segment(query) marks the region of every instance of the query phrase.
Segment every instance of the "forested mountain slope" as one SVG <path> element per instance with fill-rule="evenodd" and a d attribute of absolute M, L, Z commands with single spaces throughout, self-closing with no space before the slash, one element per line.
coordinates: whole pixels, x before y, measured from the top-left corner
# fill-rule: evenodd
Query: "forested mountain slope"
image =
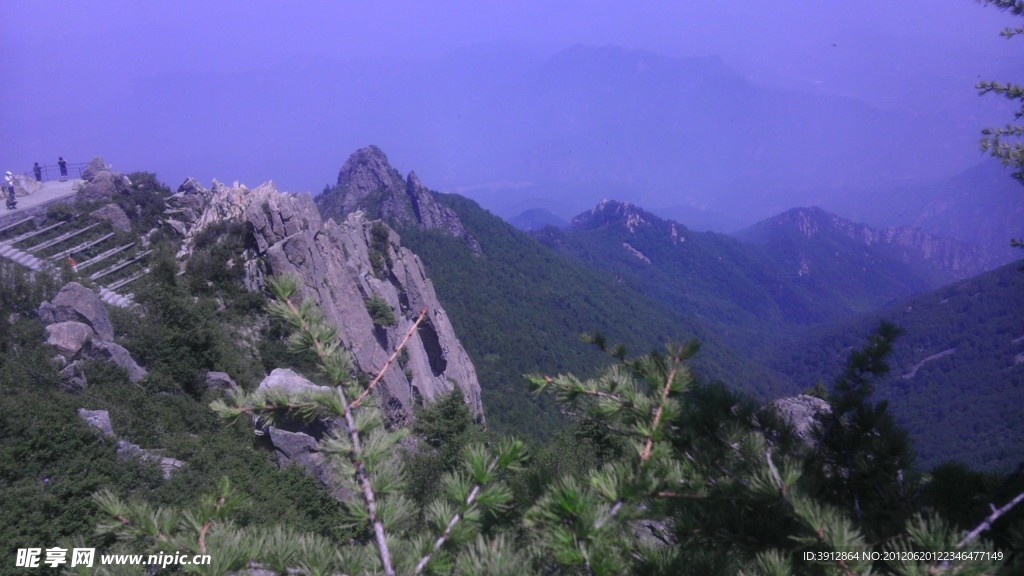
<path fill-rule="evenodd" d="M 578 339 L 582 332 L 603 332 L 611 344 L 623 343 L 633 354 L 661 348 L 668 342 L 681 342 L 696 338 L 704 343 L 694 365 L 702 377 L 717 379 L 765 398 L 780 394 L 790 386 L 781 378 L 736 352 L 695 318 L 673 310 L 616 281 L 613 275 L 589 268 L 549 249 L 462 196 L 439 194 L 436 200 L 456 213 L 481 246 L 482 255 L 475 254 L 464 242 L 440 232 L 400 227 L 403 241 L 421 257 L 462 341 L 476 363 L 490 420 L 509 417 L 509 424 L 524 432 L 536 426 L 518 415 L 525 407 L 523 373 L 534 371 L 587 373 L 608 360 Z"/>
<path fill-rule="evenodd" d="M 1024 326 L 1021 321 L 1024 304 L 1024 273 L 1018 263 L 927 293 L 780 346 L 768 355 L 774 367 L 791 376 L 799 386 L 811 386 L 824 377 L 827 381 L 837 374 L 844 358 L 882 318 L 902 327 L 904 334 L 897 339 L 890 362 L 891 374 L 877 385 L 877 396 L 890 400 L 890 407 L 915 438 L 921 463 L 927 465 L 953 460 L 984 468 L 1013 469 L 1024 460 L 1024 345 Z"/>

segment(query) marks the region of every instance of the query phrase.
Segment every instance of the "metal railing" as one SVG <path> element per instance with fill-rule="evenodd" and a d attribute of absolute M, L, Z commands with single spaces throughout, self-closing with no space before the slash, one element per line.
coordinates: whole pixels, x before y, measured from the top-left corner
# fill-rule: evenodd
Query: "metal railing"
<path fill-rule="evenodd" d="M 54 180 L 59 180 L 63 178 L 76 178 L 80 179 L 85 168 L 88 167 L 89 163 L 75 163 L 67 162 L 67 171 L 68 175 L 65 177 L 61 176 L 58 164 L 46 165 L 41 165 L 40 181 L 44 182 Z M 33 169 L 21 172 L 21 174 L 30 179 L 37 180 Z"/>

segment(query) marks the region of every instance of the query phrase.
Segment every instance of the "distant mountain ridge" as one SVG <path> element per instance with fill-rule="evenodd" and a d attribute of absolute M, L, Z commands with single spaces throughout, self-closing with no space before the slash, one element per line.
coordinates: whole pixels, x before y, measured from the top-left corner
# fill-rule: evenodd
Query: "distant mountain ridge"
<path fill-rule="evenodd" d="M 890 226 L 879 229 L 848 220 L 817 207 L 792 209 L 735 234 L 740 239 L 768 246 L 771 250 L 778 250 L 784 246 L 806 251 L 825 237 L 844 238 L 869 251 L 878 259 L 893 258 L 926 278 L 935 286 L 971 277 L 1003 264 L 979 248 L 953 239 L 938 237 L 911 226 Z M 802 266 L 799 274 L 809 274 L 810 270 Z M 807 263 L 806 256 L 801 261 Z"/>
<path fill-rule="evenodd" d="M 996 160 L 987 160 L 952 177 L 929 183 L 856 190 L 838 190 L 817 199 L 829 210 L 875 226 L 911 226 L 932 234 L 958 240 L 979 247 L 985 259 L 997 266 L 1016 260 L 1021 252 L 1010 247 L 1010 239 L 1024 237 L 1024 190 Z"/>
<path fill-rule="evenodd" d="M 763 331 L 769 327 L 787 334 L 797 329 L 819 326 L 879 308 L 899 298 L 910 296 L 982 272 L 988 262 L 976 248 L 904 227 L 879 230 L 857 224 L 815 208 L 797 208 L 760 223 L 735 237 L 709 232 L 697 233 L 674 221 L 663 219 L 633 204 L 607 200 L 574 218 L 565 231 L 545 230 L 534 234 L 538 240 L 592 267 L 612 273 L 623 282 L 683 313 L 692 314 L 723 336 L 760 349 Z"/>
<path fill-rule="evenodd" d="M 107 110 L 141 126 L 152 120 L 152 110 L 177 110 L 195 85 L 217 85 L 191 113 L 195 127 L 236 126 L 231 135 L 205 127 L 193 139 L 204 146 L 225 147 L 234 139 L 266 143 L 259 151 L 267 160 L 254 169 L 240 161 L 225 167 L 223 158 L 194 149 L 160 170 L 196 174 L 204 181 L 220 174 L 250 170 L 244 180 L 263 181 L 273 177 L 293 189 L 320 190 L 323 166 L 337 162 L 334 150 L 351 150 L 371 140 L 418 171 L 419 177 L 438 190 L 473 187 L 472 199 L 505 218 L 537 205 L 568 217 L 607 196 L 655 207 L 681 205 L 715 213 L 728 213 L 741 227 L 795 205 L 822 204 L 815 192 L 845 187 L 859 189 L 965 166 L 964 153 L 973 153 L 979 127 L 968 119 L 886 110 L 857 99 L 765 89 L 714 57 L 678 58 L 624 48 L 576 46 L 545 57 L 486 47 L 415 62 L 350 61 L 343 58 L 307 58 L 291 64 L 225 75 L 181 72 L 155 78 L 127 96 L 120 109 Z M 275 146 L 267 134 L 289 133 L 302 146 Z M 280 116 L 264 118 L 265 102 L 282 103 Z M 921 142 L 951 142 L 947 147 L 924 147 Z M 315 124 L 307 121 L 310 108 L 320 111 Z M 522 204 L 536 198 L 549 199 L 551 204 Z M 854 217 L 853 212 L 826 205 L 831 211 Z M 275 173 L 270 166 L 287 166 L 287 174 Z M 508 181 L 528 184 L 509 188 Z"/>
<path fill-rule="evenodd" d="M 727 342 L 794 381 L 787 395 L 821 382 L 828 384 L 880 320 L 890 320 L 905 329 L 891 359 L 892 373 L 878 384 L 877 400 L 891 400 L 892 409 L 916 440 L 923 467 L 955 459 L 988 469 L 1008 469 L 1017 465 L 1024 442 L 1020 406 L 1024 399 L 1024 337 L 1019 320 L 1024 304 L 1024 276 L 1014 263 L 985 273 L 993 261 L 983 249 L 906 226 L 877 229 L 847 220 L 818 208 L 796 208 L 761 222 L 732 237 L 714 233 L 696 233 L 629 203 L 605 201 L 574 218 L 566 231 L 548 229 L 534 234 L 540 241 L 593 268 L 610 272 L 621 282 L 677 311 L 690 314 Z"/>

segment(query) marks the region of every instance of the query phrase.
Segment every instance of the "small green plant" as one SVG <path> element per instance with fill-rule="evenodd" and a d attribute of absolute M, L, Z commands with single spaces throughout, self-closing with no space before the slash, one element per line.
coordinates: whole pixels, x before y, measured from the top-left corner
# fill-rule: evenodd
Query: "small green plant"
<path fill-rule="evenodd" d="M 369 259 L 375 275 L 379 278 L 384 278 L 388 269 L 388 254 L 390 230 L 382 221 L 377 221 L 372 224 L 370 232 Z"/>
<path fill-rule="evenodd" d="M 363 301 L 367 310 L 375 326 L 388 327 L 396 325 L 397 321 L 391 306 L 380 295 L 375 295 Z"/>
<path fill-rule="evenodd" d="M 70 221 L 76 217 L 77 213 L 73 207 L 65 203 L 55 203 L 47 207 L 46 211 L 47 219 L 54 221 Z"/>

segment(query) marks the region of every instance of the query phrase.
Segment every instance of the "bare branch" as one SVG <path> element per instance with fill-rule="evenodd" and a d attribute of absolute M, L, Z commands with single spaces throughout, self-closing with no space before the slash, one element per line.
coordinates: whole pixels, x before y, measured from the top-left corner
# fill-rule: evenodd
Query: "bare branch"
<path fill-rule="evenodd" d="M 963 538 L 955 547 L 959 549 L 969 544 L 978 538 L 984 532 L 990 529 L 992 525 L 998 518 L 1007 513 L 1018 504 L 1024 500 L 1024 491 L 1001 508 L 992 510 L 994 511 L 980 524 Z"/>
<path fill-rule="evenodd" d="M 370 393 L 383 377 L 391 365 L 398 357 L 403 348 L 404 348 L 418 327 L 424 320 L 428 311 L 427 307 L 423 307 L 421 310 L 417 319 L 409 329 L 404 337 L 374 379 L 362 393 L 353 402 L 351 406 L 353 408 L 359 407 L 366 396 Z"/>
<path fill-rule="evenodd" d="M 768 465 L 773 478 L 778 486 L 781 494 L 783 498 L 786 498 L 786 487 L 772 459 L 772 452 L 770 448 L 768 448 L 765 454 Z"/>

